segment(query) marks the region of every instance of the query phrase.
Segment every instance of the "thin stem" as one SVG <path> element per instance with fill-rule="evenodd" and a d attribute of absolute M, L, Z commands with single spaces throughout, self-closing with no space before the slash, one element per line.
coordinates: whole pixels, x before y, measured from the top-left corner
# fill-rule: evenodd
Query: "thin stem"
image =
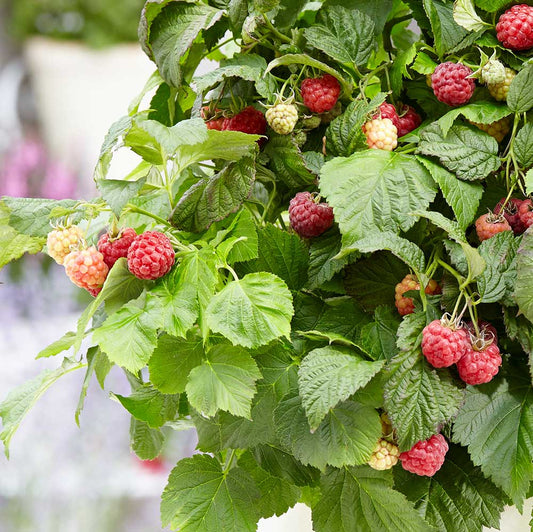
<path fill-rule="evenodd" d="M 460 275 L 457 271 L 445 262 L 440 259 L 438 259 L 438 264 L 454 276 L 460 285 L 464 282 L 464 277 Z"/>
<path fill-rule="evenodd" d="M 173 228 L 173 226 L 166 220 L 158 216 L 157 215 L 146 210 L 131 204 L 128 204 L 128 209 L 129 211 L 144 215 L 150 217 L 161 224 L 171 228 Z"/>
<path fill-rule="evenodd" d="M 226 269 L 231 273 L 235 281 L 239 281 L 239 278 L 235 271 L 232 267 L 227 264 L 225 264 L 224 267 Z"/>
<path fill-rule="evenodd" d="M 286 43 L 290 44 L 292 43 L 291 39 L 277 30 L 272 24 L 266 15 L 263 12 L 262 16 L 267 26 L 271 33 L 272 33 L 281 40 Z"/>

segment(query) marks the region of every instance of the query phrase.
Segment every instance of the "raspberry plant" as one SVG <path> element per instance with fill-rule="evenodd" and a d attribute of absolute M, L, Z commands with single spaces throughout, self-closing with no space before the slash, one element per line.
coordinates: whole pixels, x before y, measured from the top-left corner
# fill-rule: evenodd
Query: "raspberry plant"
<path fill-rule="evenodd" d="M 403 530 L 470 532 L 497 525 L 505 503 L 521 508 L 533 482 L 533 245 L 531 195 L 533 191 L 533 74 L 530 21 L 505 14 L 502 31 L 495 26 L 510 6 L 503 0 L 361 1 L 226 0 L 192 1 L 148 0 L 138 28 L 142 47 L 158 68 L 125 116 L 110 127 L 94 172 L 100 196 L 93 201 L 2 198 L 0 256 L 2 265 L 27 253 L 43 252 L 50 226 L 68 227 L 76 242 L 57 249 L 104 260 L 94 248 L 100 238 L 111 268 L 94 275 L 79 262 L 76 276 L 95 297 L 80 316 L 78 326 L 38 354 L 49 358 L 71 350 L 57 370 L 46 372 L 11 392 L 0 406 L 5 453 L 22 418 L 45 389 L 67 372 L 81 369 L 87 373 L 76 413 L 78 421 L 92 374 L 103 385 L 112 365 L 124 370 L 132 387 L 130 397 L 116 396 L 131 417 L 131 447 L 142 460 L 158 457 L 168 431 L 196 427 L 199 453 L 176 464 L 161 499 L 162 525 L 184 531 L 253 531 L 259 518 L 282 514 L 299 500 L 311 506 L 315 532 Z M 117 149 L 130 149 L 139 156 L 139 165 L 121 181 L 106 178 Z M 298 116 L 276 134 L 264 114 L 281 102 L 290 102 Z M 219 61 L 219 68 L 201 76 L 194 74 L 203 57 Z M 520 46 L 506 44 L 516 24 L 521 26 Z M 374 130 L 385 132 L 383 147 L 364 134 Z M 115 243 L 121 233 L 129 232 L 133 245 Z"/>

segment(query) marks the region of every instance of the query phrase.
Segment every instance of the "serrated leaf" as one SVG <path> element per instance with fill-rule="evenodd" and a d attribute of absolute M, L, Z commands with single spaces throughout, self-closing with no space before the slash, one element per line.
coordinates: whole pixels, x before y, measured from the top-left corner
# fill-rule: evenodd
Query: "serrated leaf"
<path fill-rule="evenodd" d="M 313 515 L 313 527 L 316 532 L 343 532 L 360 531 L 368 532 L 381 530 L 419 532 L 428 532 L 428 526 L 418 514 L 404 495 L 392 489 L 392 477 L 390 471 L 377 471 L 367 466 L 337 469 L 329 468 L 321 478 L 321 490 L 322 496 L 312 509 Z"/>
<path fill-rule="evenodd" d="M 403 77 L 410 78 L 409 72 L 407 67 L 414 61 L 417 51 L 416 45 L 414 43 L 404 50 L 399 51 L 390 70 L 390 78 L 391 86 L 394 95 L 399 96 L 403 89 Z"/>
<path fill-rule="evenodd" d="M 416 223 L 416 218 L 407 214 L 414 211 L 424 211 L 435 196 L 436 190 L 435 183 L 427 171 L 413 156 L 378 150 L 369 150 L 353 154 L 348 158 L 335 158 L 326 163 L 321 170 L 320 189 L 334 210 L 336 220 L 343 236 L 343 247 L 348 247 L 378 230 L 391 232 L 406 231 Z"/>
<path fill-rule="evenodd" d="M 62 337 L 49 345 L 45 348 L 39 352 L 36 358 L 43 358 L 48 357 L 55 356 L 60 353 L 69 349 L 74 345 L 76 338 L 76 333 L 70 331 L 65 333 Z"/>
<path fill-rule="evenodd" d="M 358 10 L 350 10 L 340 6 L 332 6 L 320 11 L 317 22 L 312 26 L 305 29 L 304 34 L 309 44 L 322 51 L 336 61 L 356 65 L 365 65 L 371 54 L 374 43 L 374 21 L 369 17 Z"/>
<path fill-rule="evenodd" d="M 528 229 L 524 235 L 517 253 L 517 277 L 515 285 L 515 292 L 514 297 L 520 310 L 530 322 L 533 322 L 533 232 Z"/>
<path fill-rule="evenodd" d="M 101 355 L 101 350 L 97 347 L 93 346 L 87 350 L 87 356 L 86 354 L 87 363 L 87 367 L 86 371 L 80 392 L 78 403 L 75 413 L 75 420 L 77 425 L 79 426 L 79 419 L 81 412 L 84 408 L 84 404 L 91 378 L 95 370 L 96 364 L 98 360 L 99 355 Z"/>
<path fill-rule="evenodd" d="M 299 388 L 303 406 L 312 430 L 316 430 L 330 409 L 334 408 L 337 404 L 347 399 L 359 389 L 366 385 L 370 380 L 383 366 L 383 361 L 371 362 L 365 360 L 353 351 L 337 347 L 326 347 L 312 350 L 303 360 L 298 373 L 299 377 Z"/>
<path fill-rule="evenodd" d="M 488 27 L 490 27 L 490 25 L 483 21 L 476 12 L 473 0 L 458 0 L 454 2 L 453 13 L 453 18 L 457 24 L 469 31 L 476 31 L 483 30 Z"/>
<path fill-rule="evenodd" d="M 135 418 L 132 415 L 130 425 L 131 448 L 141 460 L 152 460 L 161 454 L 164 441 L 164 435 L 158 428 L 150 428 L 148 424 Z"/>
<path fill-rule="evenodd" d="M 438 124 L 434 123 L 423 130 L 420 135 L 421 140 L 418 149 L 419 153 L 438 157 L 443 165 L 462 179 L 470 181 L 483 179 L 499 168 L 501 162 L 498 156 L 498 144 L 494 138 L 482 131 L 464 126 L 456 125 L 451 127 L 447 135 L 444 135 Z"/>
<path fill-rule="evenodd" d="M 25 253 L 34 254 L 41 252 L 46 242 L 45 238 L 32 237 L 24 234 L 19 233 L 14 229 L 8 225 L 0 224 L 0 268 L 12 261 L 21 258 Z"/>
<path fill-rule="evenodd" d="M 396 337 L 400 323 L 400 318 L 396 310 L 388 306 L 379 306 L 374 313 L 374 321 L 363 326 L 360 333 L 358 345 L 375 360 L 385 359 L 389 360 L 397 354 L 396 343 Z"/>
<path fill-rule="evenodd" d="M 190 404 L 200 412 L 207 416 L 211 417 L 219 410 L 223 410 L 239 416 L 250 418 L 251 403 L 256 390 L 255 382 L 262 377 L 254 360 L 246 350 L 232 346 L 222 344 L 215 346 L 208 352 L 206 362 L 196 367 L 190 372 L 186 389 Z"/>
<path fill-rule="evenodd" d="M 127 204 L 142 188 L 146 182 L 146 178 L 142 178 L 136 181 L 131 181 L 104 179 L 96 180 L 96 184 L 102 195 L 102 196 L 111 209 L 114 214 L 119 218 L 123 209 Z"/>
<path fill-rule="evenodd" d="M 533 123 L 526 123 L 517 133 L 514 144 L 513 149 L 518 162 L 522 167 L 527 168 L 533 166 Z"/>
<path fill-rule="evenodd" d="M 414 71 L 424 75 L 432 74 L 437 65 L 437 63 L 424 52 L 419 52 L 416 57 L 414 62 L 411 67 Z"/>
<path fill-rule="evenodd" d="M 207 311 L 208 326 L 215 332 L 219 332 L 233 343 L 247 347 L 258 347 L 282 336 L 290 337 L 290 323 L 293 313 L 292 296 L 285 283 L 275 275 L 268 273 L 253 273 L 245 276 L 241 279 L 230 282 L 218 293 L 212 298 Z"/>
<path fill-rule="evenodd" d="M 533 393 L 530 375 L 524 367 L 509 367 L 505 376 L 496 378 L 488 384 L 467 388 L 466 399 L 454 423 L 454 440 L 462 445 L 467 446 L 473 462 L 513 499 L 514 504 L 520 508 L 529 488 L 529 484 L 533 478 L 533 453 L 531 445 L 533 438 Z"/>
<path fill-rule="evenodd" d="M 529 111 L 533 106 L 533 94 L 531 90 L 533 83 L 533 65 L 526 65 L 524 69 L 520 71 L 512 81 L 509 90 L 507 98 L 507 103 L 510 109 L 516 113 L 523 113 Z"/>
<path fill-rule="evenodd" d="M 498 11 L 504 7 L 508 5 L 507 0 L 475 0 L 476 5 L 487 12 L 492 13 Z"/>

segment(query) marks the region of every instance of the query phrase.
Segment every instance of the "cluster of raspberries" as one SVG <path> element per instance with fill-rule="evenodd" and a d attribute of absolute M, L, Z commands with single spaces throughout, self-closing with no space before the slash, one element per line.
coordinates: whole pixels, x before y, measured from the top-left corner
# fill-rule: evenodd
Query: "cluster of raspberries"
<path fill-rule="evenodd" d="M 533 224 L 533 202 L 529 199 L 521 200 L 517 198 L 510 198 L 506 201 L 503 197 L 493 211 L 483 215 L 478 218 L 475 223 L 476 230 L 479 240 L 483 241 L 488 239 L 503 231 L 512 231 L 517 235 L 521 234 Z"/>

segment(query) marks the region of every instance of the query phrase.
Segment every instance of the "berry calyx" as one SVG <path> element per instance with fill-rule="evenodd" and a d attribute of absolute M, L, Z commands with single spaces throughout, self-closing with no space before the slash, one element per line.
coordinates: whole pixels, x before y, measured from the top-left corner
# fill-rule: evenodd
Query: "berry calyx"
<path fill-rule="evenodd" d="M 128 250 L 131 244 L 137 235 L 134 229 L 130 228 L 125 228 L 120 231 L 118 235 L 114 237 L 107 233 L 103 234 L 99 239 L 97 246 L 99 251 L 101 252 L 108 267 L 111 269 L 117 260 L 122 257 L 127 257 Z"/>
<path fill-rule="evenodd" d="M 492 97 L 499 101 L 506 101 L 507 97 L 510 87 L 512 81 L 516 75 L 515 71 L 505 66 L 505 78 L 502 82 L 498 83 L 488 83 L 487 87 Z"/>
<path fill-rule="evenodd" d="M 524 228 L 526 229 L 533 225 L 533 202 L 529 199 L 525 199 L 521 204 L 518 210 L 520 220 Z"/>
<path fill-rule="evenodd" d="M 407 134 L 419 127 L 422 122 L 422 118 L 420 116 L 413 107 L 407 105 L 403 107 L 403 111 L 399 118 L 399 126 L 397 126 L 398 132 L 397 131 L 398 137 L 402 137 Z"/>
<path fill-rule="evenodd" d="M 225 118 L 222 127 L 222 131 L 238 131 L 249 134 L 264 135 L 266 132 L 267 123 L 264 114 L 260 111 L 251 106 L 249 106 L 244 109 L 230 118 Z"/>
<path fill-rule="evenodd" d="M 490 124 L 483 124 L 474 122 L 470 122 L 481 130 L 487 133 L 497 140 L 497 142 L 501 142 L 510 131 L 510 121 L 508 117 L 503 118 Z"/>
<path fill-rule="evenodd" d="M 204 106 L 201 110 L 201 116 L 204 120 L 208 129 L 221 131 L 226 118 L 221 114 L 223 113 L 218 109 L 212 109 L 208 106 Z"/>
<path fill-rule="evenodd" d="M 286 135 L 292 132 L 298 120 L 298 112 L 295 105 L 282 103 L 278 103 L 266 111 L 265 115 L 268 125 L 277 133 L 281 135 Z"/>
<path fill-rule="evenodd" d="M 65 228 L 58 228 L 51 231 L 47 236 L 47 249 L 48 255 L 54 259 L 59 264 L 63 264 L 66 256 L 78 245 L 80 241 L 83 241 L 84 235 L 83 231 L 77 226 L 73 225 Z"/>
<path fill-rule="evenodd" d="M 483 241 L 491 238 L 497 234 L 504 231 L 511 231 L 512 229 L 508 221 L 501 215 L 496 215 L 492 213 L 488 213 L 479 217 L 475 222 L 476 232 L 480 241 Z"/>
<path fill-rule="evenodd" d="M 391 469 L 398 461 L 400 453 L 397 446 L 383 439 L 380 439 L 377 444 L 367 464 L 374 469 L 381 471 Z"/>
<path fill-rule="evenodd" d="M 476 335 L 476 332 L 473 323 L 470 321 L 465 322 L 464 327 L 471 337 L 477 337 L 488 344 L 491 342 L 498 343 L 498 335 L 496 330 L 494 326 L 490 323 L 486 321 L 482 320 L 478 320 L 478 327 L 479 335 Z"/>
<path fill-rule="evenodd" d="M 448 448 L 448 444 L 445 439 L 441 434 L 431 436 L 428 440 L 418 442 L 408 451 L 401 453 L 399 457 L 403 468 L 408 471 L 421 476 L 433 476 L 443 465 Z"/>
<path fill-rule="evenodd" d="M 422 353 L 433 367 L 439 368 L 448 367 L 458 362 L 465 353 L 469 345 L 469 338 L 466 330 L 460 327 L 458 329 L 454 324 L 443 318 L 442 320 L 434 320 L 423 329 L 422 336 Z"/>
<path fill-rule="evenodd" d="M 500 17 L 496 26 L 497 38 L 503 45 L 506 48 L 517 51 L 522 50 L 527 50 L 533 47 L 533 7 L 526 4 L 521 4 L 514 6 L 503 13 Z"/>
<path fill-rule="evenodd" d="M 308 192 L 300 192 L 290 201 L 289 210 L 289 215 L 290 225 L 298 235 L 304 238 L 310 238 L 318 236 L 324 232 L 332 226 L 334 219 L 333 209 L 326 203 L 317 203 L 312 194 Z"/>
<path fill-rule="evenodd" d="M 395 305 L 400 315 L 402 316 L 413 313 L 415 308 L 413 299 L 402 295 L 409 291 L 420 291 L 420 285 L 415 275 L 411 274 L 407 274 L 401 282 L 396 285 L 395 290 Z M 435 280 L 431 279 L 424 290 L 426 294 L 431 295 L 439 294 L 442 292 L 441 288 Z"/>
<path fill-rule="evenodd" d="M 510 198 L 505 205 L 505 207 L 503 210 L 503 215 L 510 225 L 512 229 L 515 234 L 520 234 L 524 232 L 527 228 L 523 223 L 521 219 L 519 210 L 521 205 L 523 201 L 517 198 Z M 501 214 L 502 208 L 506 198 L 502 198 L 498 203 L 494 209 L 494 213 L 497 215 Z"/>
<path fill-rule="evenodd" d="M 363 130 L 366 136 L 369 148 L 374 149 L 379 149 L 388 151 L 392 151 L 397 145 L 397 129 L 391 120 L 387 118 L 381 119 L 373 119 L 363 125 Z"/>
<path fill-rule="evenodd" d="M 318 78 L 307 78 L 302 81 L 300 89 L 303 102 L 312 113 L 323 113 L 332 109 L 336 104 L 340 94 L 341 88 L 337 79 L 329 74 L 323 76 Z"/>
<path fill-rule="evenodd" d="M 76 250 L 71 252 L 65 257 L 64 262 L 65 271 L 72 282 L 78 286 L 87 290 L 91 293 L 101 288 L 105 281 L 109 269 L 105 263 L 102 254 L 93 246 L 86 249 Z"/>
<path fill-rule="evenodd" d="M 156 231 L 148 231 L 140 235 L 136 236 L 129 248 L 127 256 L 129 269 L 132 274 L 141 279 L 150 280 L 155 280 L 167 274 L 173 266 L 175 259 L 175 253 L 169 238 L 163 233 Z"/>
<path fill-rule="evenodd" d="M 477 385 L 490 382 L 498 372 L 502 362 L 502 360 L 499 349 L 496 343 L 493 341 L 487 345 L 486 342 L 481 342 L 482 348 L 478 349 L 475 345 L 470 345 L 461 359 L 458 361 L 457 366 L 460 378 L 467 384 L 472 385 Z"/>
<path fill-rule="evenodd" d="M 447 62 L 438 65 L 435 69 L 431 77 L 433 91 L 438 100 L 451 106 L 458 106 L 467 103 L 472 96 L 475 88 L 475 81 L 470 77 L 474 72 L 468 67 L 459 63 Z"/>

